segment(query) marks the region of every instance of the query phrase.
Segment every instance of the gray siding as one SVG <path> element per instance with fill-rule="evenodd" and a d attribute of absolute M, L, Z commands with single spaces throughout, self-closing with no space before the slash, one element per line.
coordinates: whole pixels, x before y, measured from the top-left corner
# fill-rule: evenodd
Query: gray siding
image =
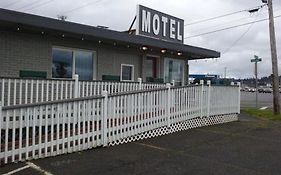
<path fill-rule="evenodd" d="M 98 68 L 98 77 L 96 78 L 101 79 L 103 74 L 104 75 L 120 75 L 121 71 L 121 64 L 127 64 L 134 65 L 134 80 L 137 81 L 137 78 L 141 77 L 141 55 L 139 55 L 131 53 L 125 53 L 125 51 L 118 50 L 110 50 L 110 52 L 108 48 L 99 48 L 98 51 L 98 64 L 97 62 Z"/>
<path fill-rule="evenodd" d="M 130 64 L 134 65 L 134 76 L 136 81 L 138 77 L 141 77 L 141 64 L 142 60 L 141 54 L 133 51 L 130 51 L 126 48 L 122 49 L 115 47 L 104 46 L 90 42 L 78 40 L 62 38 L 60 39 L 52 37 L 48 37 L 43 35 L 37 35 L 18 33 L 0 32 L 0 62 L 1 60 L 0 69 L 0 76 L 5 77 L 19 77 L 19 71 L 22 70 L 42 71 L 47 72 L 49 78 L 51 78 L 52 70 L 52 47 L 55 46 L 70 48 L 83 49 L 96 51 L 97 55 L 96 65 L 97 73 L 97 78 L 99 81 L 102 77 L 102 75 L 120 75 L 121 68 L 121 64 Z"/>
<path fill-rule="evenodd" d="M 48 76 L 51 76 L 50 67 L 51 69 L 51 52 L 49 48 L 51 47 L 49 40 L 44 39 L 40 36 L 36 36 L 23 34 L 15 33 L 0 32 L 0 76 L 9 77 L 19 77 L 19 70 L 24 70 L 43 71 L 48 72 Z"/>

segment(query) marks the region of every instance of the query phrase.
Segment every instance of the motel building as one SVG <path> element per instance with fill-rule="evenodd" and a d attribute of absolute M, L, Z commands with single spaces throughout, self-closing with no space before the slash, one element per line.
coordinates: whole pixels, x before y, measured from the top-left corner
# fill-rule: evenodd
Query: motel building
<path fill-rule="evenodd" d="M 116 31 L 101 27 L 96 27 L 39 16 L 8 10 L 0 9 L 0 27 L 1 31 L 0 36 L 0 77 L 25 78 L 56 79 L 73 79 L 75 74 L 79 74 L 79 80 L 91 81 L 95 80 L 110 81 L 136 82 L 141 77 L 143 82 L 160 83 L 170 83 L 174 80 L 177 85 L 184 85 L 188 83 L 188 61 L 191 60 L 220 57 L 220 53 L 212 50 L 188 45 L 184 45 L 184 20 L 138 5 L 136 19 L 134 26 L 137 29 L 124 32 Z"/>
<path fill-rule="evenodd" d="M 220 52 L 184 44 L 184 20 L 138 5 L 136 17 L 133 24 L 134 28 L 124 32 L 110 30 L 104 27 L 96 27 L 7 10 L 0 8 L 0 166 L 10 163 L 71 153 L 94 148 L 112 146 L 194 128 L 237 121 L 240 110 L 240 87 L 235 85 L 227 86 L 212 86 L 209 80 L 205 85 L 201 80 L 199 85 L 188 85 L 189 74 L 188 65 L 190 60 L 220 57 Z"/>

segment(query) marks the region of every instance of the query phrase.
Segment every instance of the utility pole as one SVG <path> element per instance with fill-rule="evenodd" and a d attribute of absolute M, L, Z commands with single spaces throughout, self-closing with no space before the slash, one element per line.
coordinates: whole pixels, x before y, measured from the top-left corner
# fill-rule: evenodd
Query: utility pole
<path fill-rule="evenodd" d="M 264 3 L 268 2 L 269 22 L 270 38 L 271 53 L 272 63 L 272 78 L 273 96 L 273 111 L 275 115 L 280 114 L 280 110 L 279 93 L 279 84 L 278 67 L 277 52 L 276 45 L 275 30 L 274 25 L 273 6 L 272 0 L 262 0 L 263 4 Z"/>
<path fill-rule="evenodd" d="M 255 79 L 256 77 L 255 81 L 255 85 L 256 91 L 255 90 L 256 96 L 256 108 L 258 108 L 258 68 L 257 63 L 262 61 L 262 59 L 255 55 L 255 57 L 254 55 L 255 59 L 253 59 L 250 61 L 255 63 L 255 72 L 254 70 L 255 74 Z"/>

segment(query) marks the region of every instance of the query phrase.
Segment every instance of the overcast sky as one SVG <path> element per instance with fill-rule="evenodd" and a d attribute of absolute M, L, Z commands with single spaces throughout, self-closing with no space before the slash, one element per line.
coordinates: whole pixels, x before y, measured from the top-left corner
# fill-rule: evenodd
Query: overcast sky
<path fill-rule="evenodd" d="M 100 25 L 108 26 L 112 30 L 124 31 L 128 29 L 136 13 L 136 6 L 139 4 L 167 13 L 185 20 L 185 24 L 212 17 L 214 17 L 238 11 L 247 9 L 261 5 L 261 0 L 164 0 L 73 0 L 0 0 L 0 7 L 55 18 L 59 15 L 64 15 L 68 16 L 68 21 L 87 24 L 95 26 Z M 271 74 L 271 62 L 268 27 L 268 21 L 236 28 L 198 37 L 186 38 L 185 44 L 203 47 L 222 52 L 221 58 L 217 59 L 193 61 L 190 64 L 190 73 L 206 73 L 224 75 L 225 67 L 227 76 L 228 77 L 243 78 L 254 77 L 254 66 L 250 61 L 254 55 L 260 56 L 263 60 L 259 65 L 259 70 L 260 76 L 267 76 Z M 241 24 L 268 17 L 267 8 L 266 6 L 257 13 L 253 14 L 245 12 L 194 25 L 189 25 L 185 26 L 185 37 L 189 37 L 200 34 L 236 25 Z M 281 57 L 281 37 L 280 33 L 281 29 L 281 18 L 275 18 L 277 46 L 278 53 Z M 281 15 L 281 0 L 274 0 L 275 16 Z M 279 75 L 281 72 L 281 61 L 279 58 Z"/>

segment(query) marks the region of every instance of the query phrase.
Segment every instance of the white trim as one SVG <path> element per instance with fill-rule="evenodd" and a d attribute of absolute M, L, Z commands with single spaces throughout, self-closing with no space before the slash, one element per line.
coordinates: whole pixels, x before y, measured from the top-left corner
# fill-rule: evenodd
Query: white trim
<path fill-rule="evenodd" d="M 80 51 L 81 52 L 90 52 L 92 53 L 93 65 L 93 70 L 92 74 L 93 78 L 92 80 L 96 80 L 97 78 L 97 51 L 93 50 L 82 49 L 78 48 L 67 47 L 61 46 L 52 46 L 51 62 L 52 65 L 53 63 L 53 49 L 55 49 L 65 51 L 72 51 L 72 78 L 53 78 L 52 71 L 51 69 L 52 80 L 53 79 L 59 79 L 57 80 L 64 79 L 73 79 L 76 71 L 75 57 L 75 53 Z"/>
<path fill-rule="evenodd" d="M 134 65 L 128 64 L 121 64 L 120 80 L 121 81 L 126 81 L 130 82 L 134 81 Z M 132 73 L 131 78 L 133 79 L 129 80 L 123 80 L 122 74 L 123 68 L 123 66 L 132 67 Z"/>

